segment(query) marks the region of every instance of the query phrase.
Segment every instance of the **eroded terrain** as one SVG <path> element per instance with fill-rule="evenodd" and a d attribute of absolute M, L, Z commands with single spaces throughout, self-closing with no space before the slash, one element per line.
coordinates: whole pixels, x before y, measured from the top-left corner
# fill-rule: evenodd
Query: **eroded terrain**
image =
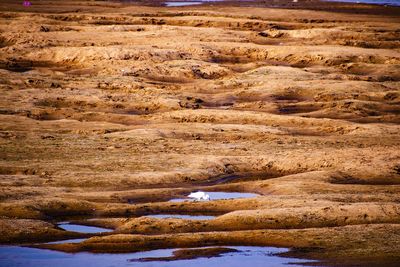
<path fill-rule="evenodd" d="M 39 245 L 63 251 L 129 252 L 147 249 L 223 245 L 277 246 L 294 248 L 289 255 L 322 260 L 326 265 L 379 264 L 395 265 L 400 256 L 400 46 L 399 17 L 392 15 L 369 15 L 302 10 L 271 9 L 258 7 L 202 6 L 175 8 L 137 6 L 106 2 L 67 2 L 57 5 L 49 1 L 42 1 L 28 12 L 9 2 L 10 9 L 0 12 L 0 177 L 0 242 L 17 244 L 94 236 L 61 230 L 57 225 L 58 221 L 69 220 L 89 225 L 112 228 L 114 232 L 102 233 L 78 243 Z M 259 197 L 201 202 L 170 202 L 196 190 L 258 193 Z M 217 217 L 207 220 L 144 217 L 150 214 L 212 215 Z"/>

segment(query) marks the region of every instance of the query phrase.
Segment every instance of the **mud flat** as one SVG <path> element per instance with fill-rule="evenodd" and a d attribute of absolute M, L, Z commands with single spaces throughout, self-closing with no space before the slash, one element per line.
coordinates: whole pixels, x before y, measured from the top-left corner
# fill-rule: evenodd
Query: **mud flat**
<path fill-rule="evenodd" d="M 2 1 L 0 8 L 0 219 L 0 243 L 12 247 L 7 253 L 19 250 L 54 253 L 62 257 L 82 252 L 119 257 L 117 253 L 141 253 L 145 251 L 168 250 L 166 258 L 221 255 L 243 246 L 288 248 L 278 255 L 316 261 L 310 264 L 326 266 L 396 266 L 400 260 L 400 8 L 300 0 L 296 3 L 285 1 L 220 2 L 178 7 L 165 7 L 161 2 L 71 1 L 37 1 L 28 8 L 15 1 Z M 208 201 L 168 201 L 181 198 L 195 191 L 243 193 L 244 198 L 219 197 Z M 107 232 L 82 233 L 58 227 L 60 220 L 73 224 L 112 229 Z M 171 215 L 153 219 L 151 215 Z M 36 248 L 16 247 L 22 245 Z"/>

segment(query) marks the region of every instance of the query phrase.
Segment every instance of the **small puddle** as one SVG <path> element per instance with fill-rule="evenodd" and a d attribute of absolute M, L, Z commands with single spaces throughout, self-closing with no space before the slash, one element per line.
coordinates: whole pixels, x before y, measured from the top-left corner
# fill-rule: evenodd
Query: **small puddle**
<path fill-rule="evenodd" d="M 165 6 L 170 7 L 176 7 L 185 6 L 198 5 L 206 3 L 218 2 L 225 1 L 223 0 L 206 0 L 192 1 L 188 0 L 190 1 L 166 1 L 164 2 Z"/>
<path fill-rule="evenodd" d="M 182 6 L 199 5 L 203 3 L 204 2 L 165 2 L 165 5 L 168 7 L 177 7 Z"/>
<path fill-rule="evenodd" d="M 145 217 L 156 218 L 160 219 L 169 218 L 188 219 L 193 220 L 210 220 L 215 218 L 217 216 L 213 216 L 195 215 L 189 215 L 171 214 L 159 214 L 157 215 L 146 215 Z"/>
<path fill-rule="evenodd" d="M 98 233 L 111 232 L 114 230 L 105 228 L 90 226 L 75 224 L 71 224 L 67 222 L 62 222 L 57 225 L 58 227 L 67 231 L 69 231 L 81 233 Z"/>
<path fill-rule="evenodd" d="M 259 194 L 252 193 L 232 192 L 204 192 L 210 196 L 210 201 L 215 200 L 232 199 L 249 198 L 253 198 L 259 196 Z M 192 199 L 187 197 L 185 198 L 178 198 L 169 200 L 169 202 L 177 202 L 192 201 L 196 201 Z"/>
<path fill-rule="evenodd" d="M 78 239 L 73 239 L 61 240 L 57 241 L 47 242 L 44 244 L 59 244 L 74 243 L 79 243 L 84 241 L 88 238 L 80 238 Z"/>
<path fill-rule="evenodd" d="M 204 253 L 197 254 L 207 248 L 184 249 L 184 255 L 191 255 L 195 254 L 195 258 L 191 257 L 180 260 L 179 256 L 183 249 L 161 249 L 150 251 L 134 253 L 120 253 L 122 254 L 100 253 L 96 254 L 84 252 L 72 254 L 44 249 L 13 246 L 0 246 L 0 266 L 15 267 L 19 266 L 30 267 L 52 267 L 57 266 L 68 267 L 85 266 L 108 267 L 113 266 L 160 267 L 185 267 L 189 266 L 194 267 L 222 267 L 226 266 L 233 267 L 240 267 L 250 265 L 253 267 L 259 267 L 272 266 L 276 267 L 290 266 L 298 267 L 305 263 L 312 263 L 312 261 L 308 261 L 292 258 L 286 258 L 278 256 L 277 253 L 287 252 L 288 249 L 269 247 L 257 247 L 237 246 L 217 247 L 221 253 L 212 255 L 203 255 Z"/>

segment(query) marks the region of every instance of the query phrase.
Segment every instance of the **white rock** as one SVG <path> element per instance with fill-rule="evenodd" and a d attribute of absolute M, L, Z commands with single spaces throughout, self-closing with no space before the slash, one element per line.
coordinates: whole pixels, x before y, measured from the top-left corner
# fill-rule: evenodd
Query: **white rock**
<path fill-rule="evenodd" d="M 204 192 L 200 191 L 196 192 L 194 192 L 189 194 L 188 197 L 191 198 L 198 200 L 198 201 L 203 200 L 210 200 L 210 196 Z"/>

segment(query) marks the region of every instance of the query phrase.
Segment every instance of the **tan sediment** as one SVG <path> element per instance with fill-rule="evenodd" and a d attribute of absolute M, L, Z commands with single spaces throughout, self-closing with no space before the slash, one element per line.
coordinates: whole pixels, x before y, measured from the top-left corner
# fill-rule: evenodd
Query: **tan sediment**
<path fill-rule="evenodd" d="M 52 224 L 44 221 L 27 219 L 0 219 L 0 224 L 1 228 L 0 233 L 0 242 L 4 244 L 5 243 L 14 243 L 17 241 L 37 243 L 45 241 L 59 240 L 71 238 L 75 238 L 90 237 L 91 235 L 77 233 L 73 232 L 63 231 L 60 229 L 58 229 Z"/>
<path fill-rule="evenodd" d="M 291 256 L 315 258 L 337 266 L 356 264 L 397 263 L 399 254 L 400 188 L 400 43 L 398 9 L 349 4 L 305 2 L 302 10 L 292 1 L 282 1 L 280 8 L 269 8 L 270 3 L 259 2 L 239 4 L 234 2 L 179 8 L 117 4 L 113 2 L 64 1 L 56 5 L 51 1 L 42 1 L 28 10 L 9 0 L 0 9 L 0 202 L 1 243 L 33 243 L 86 236 L 57 229 L 56 222 L 64 219 L 84 224 L 107 227 L 116 230 L 77 244 L 45 245 L 53 250 L 102 252 L 147 250 L 155 248 L 192 247 L 211 245 L 258 245 L 291 247 Z M 246 192 L 260 194 L 256 198 L 197 202 L 167 202 L 199 189 L 206 191 Z M 146 214 L 171 214 L 216 215 L 214 219 L 205 221 L 147 218 Z"/>

